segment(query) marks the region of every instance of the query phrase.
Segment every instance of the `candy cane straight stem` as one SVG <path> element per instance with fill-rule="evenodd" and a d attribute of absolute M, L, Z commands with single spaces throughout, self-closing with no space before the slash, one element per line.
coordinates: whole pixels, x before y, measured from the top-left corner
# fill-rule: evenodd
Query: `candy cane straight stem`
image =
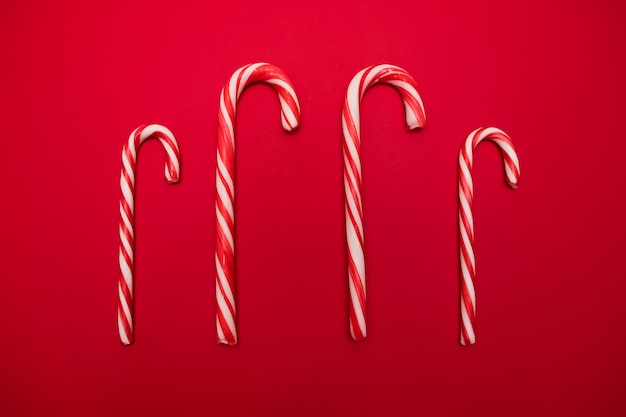
<path fill-rule="evenodd" d="M 474 230 L 472 209 L 473 199 L 473 181 L 472 174 L 473 150 L 481 141 L 486 140 L 494 142 L 500 149 L 504 164 L 506 180 L 511 188 L 517 188 L 520 172 L 518 156 L 508 135 L 498 128 L 490 127 L 476 129 L 468 136 L 459 154 L 459 238 L 461 277 L 461 295 L 460 299 L 461 319 L 460 341 L 462 345 L 474 344 L 476 340 L 475 333 L 476 298 L 474 284 L 476 274 L 474 248 Z"/>
<path fill-rule="evenodd" d="M 350 301 L 350 329 L 353 340 L 363 340 L 366 336 L 366 293 L 364 252 L 363 248 L 364 242 L 362 221 L 363 213 L 361 195 L 360 127 L 360 102 L 366 90 L 375 84 L 384 83 L 394 86 L 401 94 L 405 109 L 405 119 L 407 132 L 424 125 L 425 117 L 424 107 L 415 82 L 411 75 L 403 69 L 389 64 L 382 64 L 368 67 L 357 73 L 350 83 L 346 93 L 342 114 L 344 170 L 345 203 Z"/>
<path fill-rule="evenodd" d="M 126 345 L 133 343 L 133 289 L 134 267 L 134 209 L 135 175 L 138 149 L 144 141 L 151 138 L 158 139 L 166 150 L 165 176 L 168 183 L 177 183 L 180 175 L 180 153 L 177 141 L 171 131 L 165 127 L 157 124 L 142 125 L 132 132 L 122 151 L 122 164 L 120 180 L 121 191 L 119 232 L 120 236 L 119 255 L 119 266 L 120 270 L 119 283 L 118 325 L 120 340 Z"/>
<path fill-rule="evenodd" d="M 257 63 L 247 65 L 235 71 L 221 91 L 218 118 L 216 185 L 216 250 L 215 254 L 216 272 L 216 322 L 218 343 L 237 345 L 235 286 L 234 204 L 235 194 L 235 135 L 234 130 L 237 101 L 243 90 L 248 84 L 261 81 L 270 84 L 277 92 L 280 102 L 282 127 L 288 132 L 293 130 L 300 124 L 300 106 L 292 84 L 284 72 L 275 66 L 265 63 Z"/>

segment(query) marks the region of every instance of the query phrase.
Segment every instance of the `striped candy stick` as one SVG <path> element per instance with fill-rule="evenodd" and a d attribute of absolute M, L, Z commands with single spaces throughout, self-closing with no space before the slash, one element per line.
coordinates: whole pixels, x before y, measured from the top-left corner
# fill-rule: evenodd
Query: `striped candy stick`
<path fill-rule="evenodd" d="M 519 181 L 520 171 L 518 156 L 508 135 L 500 129 L 493 127 L 476 129 L 468 136 L 459 154 L 459 238 L 461 277 L 461 295 L 460 299 L 461 317 L 460 343 L 464 345 L 475 344 L 475 331 L 476 298 L 474 285 L 475 277 L 474 231 L 472 207 L 473 199 L 473 181 L 472 174 L 473 150 L 481 141 L 486 140 L 494 142 L 499 148 L 503 157 L 506 180 L 511 188 L 516 189 Z"/>
<path fill-rule="evenodd" d="M 120 204 L 120 217 L 119 232 L 120 236 L 119 255 L 119 266 L 120 270 L 119 283 L 118 326 L 120 338 L 123 344 L 128 345 L 133 342 L 133 289 L 134 267 L 134 206 L 135 176 L 137 157 L 137 150 L 144 141 L 151 138 L 158 139 L 165 148 L 167 159 L 165 165 L 165 176 L 168 183 L 177 183 L 180 175 L 180 153 L 177 141 L 171 131 L 165 127 L 157 124 L 142 125 L 132 132 L 122 151 L 122 164 L 120 180 L 121 195 Z"/>
<path fill-rule="evenodd" d="M 342 116 L 343 137 L 345 205 L 348 258 L 348 267 L 350 298 L 350 329 L 353 340 L 363 340 L 366 336 L 366 298 L 365 269 L 363 245 L 364 244 L 362 218 L 360 144 L 360 102 L 366 90 L 377 83 L 386 83 L 395 87 L 401 94 L 404 103 L 406 127 L 407 131 L 413 130 L 424 125 L 425 119 L 424 107 L 415 82 L 408 72 L 396 66 L 385 64 L 369 66 L 357 73 L 350 83 L 346 93 Z"/>
<path fill-rule="evenodd" d="M 248 84 L 260 81 L 270 84 L 277 92 L 281 107 L 281 120 L 283 128 L 289 132 L 295 129 L 300 123 L 300 106 L 292 84 L 284 72 L 279 68 L 267 63 L 257 63 L 247 65 L 235 71 L 221 91 L 218 124 L 216 183 L 216 250 L 215 254 L 216 272 L 216 297 L 217 307 L 216 322 L 218 343 L 237 345 L 235 289 L 234 203 L 235 195 L 235 138 L 234 129 L 237 101 L 243 90 Z"/>

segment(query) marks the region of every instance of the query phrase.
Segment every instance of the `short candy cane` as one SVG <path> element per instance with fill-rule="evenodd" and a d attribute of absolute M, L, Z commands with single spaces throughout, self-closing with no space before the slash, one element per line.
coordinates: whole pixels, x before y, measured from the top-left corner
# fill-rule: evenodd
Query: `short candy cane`
<path fill-rule="evenodd" d="M 345 204 L 350 298 L 350 329 L 353 340 L 363 340 L 366 336 L 366 295 L 364 254 L 363 247 L 364 243 L 362 221 L 363 213 L 362 209 L 361 192 L 360 133 L 360 102 L 366 90 L 377 83 L 385 83 L 394 86 L 401 94 L 404 103 L 406 128 L 408 132 L 424 125 L 425 119 L 424 107 L 415 82 L 411 75 L 403 69 L 392 65 L 382 64 L 368 67 L 357 73 L 350 83 L 346 93 L 342 114 L 344 167 Z"/>
<path fill-rule="evenodd" d="M 126 345 L 133 343 L 133 288 L 134 266 L 134 207 L 135 175 L 137 155 L 137 150 L 144 141 L 151 138 L 158 139 L 165 148 L 167 157 L 165 165 L 165 176 L 168 183 L 177 183 L 180 175 L 180 154 L 178 144 L 172 132 L 165 127 L 157 124 L 142 125 L 132 132 L 122 151 L 122 164 L 120 182 L 121 191 L 119 232 L 120 236 L 119 255 L 119 266 L 120 270 L 119 283 L 118 325 L 120 340 Z"/>
<path fill-rule="evenodd" d="M 235 138 L 234 129 L 237 101 L 245 87 L 250 83 L 262 81 L 271 85 L 278 94 L 281 108 L 281 120 L 283 128 L 288 132 L 293 130 L 300 124 L 300 106 L 292 84 L 284 72 L 275 66 L 265 63 L 257 63 L 244 66 L 235 72 L 221 91 L 218 124 L 216 183 L 216 250 L 215 254 L 216 272 L 216 297 L 217 307 L 216 322 L 218 343 L 237 345 L 235 289 L 234 203 L 235 195 L 234 177 L 235 173 Z"/>
<path fill-rule="evenodd" d="M 472 209 L 473 193 L 472 164 L 473 160 L 473 150 L 481 141 L 486 140 L 494 142 L 500 149 L 504 162 L 504 166 L 507 182 L 511 188 L 516 189 L 518 184 L 520 173 L 518 156 L 508 135 L 498 128 L 491 127 L 475 129 L 467 138 L 459 154 L 459 234 L 461 281 L 461 320 L 460 343 L 464 345 L 475 344 L 475 331 L 476 298 L 474 285 L 475 277 L 474 230 Z"/>

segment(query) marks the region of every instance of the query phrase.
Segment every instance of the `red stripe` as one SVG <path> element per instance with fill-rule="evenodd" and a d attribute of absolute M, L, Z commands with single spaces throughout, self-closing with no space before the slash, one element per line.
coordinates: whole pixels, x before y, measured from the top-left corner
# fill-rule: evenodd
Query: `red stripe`
<path fill-rule="evenodd" d="M 221 198 L 218 193 L 216 197 L 216 205 L 217 209 L 224 219 L 228 227 L 231 232 L 231 235 L 234 235 L 234 219 L 232 219 L 230 214 Z M 234 204 L 231 198 L 231 207 Z M 218 222 L 218 227 L 221 227 Z M 230 196 L 228 190 L 227 192 Z"/>
<path fill-rule="evenodd" d="M 365 247 L 364 246 L 364 238 L 359 226 L 363 227 L 362 226 L 357 224 L 356 219 L 351 211 L 346 204 L 346 212 L 352 225 L 354 229 L 361 248 Z"/>
<path fill-rule="evenodd" d="M 360 187 L 355 185 L 346 174 L 344 170 L 345 179 L 348 184 L 348 189 L 352 198 L 354 202 L 356 213 L 361 220 L 363 218 L 363 214 L 361 198 L 361 194 Z M 352 211 L 349 206 L 346 200 L 346 205 L 348 210 Z"/>
<path fill-rule="evenodd" d="M 223 315 L 222 311 L 218 307 L 217 314 L 217 319 L 219 323 L 220 328 L 228 345 L 232 346 L 236 345 L 236 341 L 233 333 L 229 327 Z M 222 344 L 222 340 L 217 340 Z"/>
<path fill-rule="evenodd" d="M 355 288 L 355 291 L 357 295 L 358 301 L 364 316 L 365 317 L 366 300 L 364 284 L 363 283 L 357 268 L 350 253 L 349 252 L 348 260 L 348 264 L 349 274 L 352 282 Z"/>
<path fill-rule="evenodd" d="M 467 314 L 472 327 L 473 328 L 475 323 L 474 308 L 469 291 L 464 281 L 461 282 L 462 299 L 463 305 Z M 472 281 L 472 287 L 474 285 Z"/>
<path fill-rule="evenodd" d="M 361 184 L 361 176 L 355 162 L 352 157 L 348 147 L 348 141 L 351 141 L 356 151 L 356 159 L 360 161 L 360 137 L 356 130 L 355 123 L 348 109 L 347 98 L 344 106 L 343 115 L 346 127 L 348 131 L 348 137 L 344 136 L 343 146 L 344 154 L 349 163 L 351 169 L 360 189 Z"/>
<path fill-rule="evenodd" d="M 231 314 L 234 320 L 236 320 L 236 311 L 234 306 L 227 297 L 226 294 L 225 290 L 222 284 L 220 279 L 216 275 L 216 282 L 221 295 L 221 299 L 223 300 Z M 229 282 L 229 288 L 234 297 L 234 294 L 232 286 L 231 287 Z M 221 311 L 221 306 L 220 308 L 218 303 L 218 310 Z"/>
<path fill-rule="evenodd" d="M 354 340 L 363 340 L 365 337 L 362 331 L 358 322 L 357 316 L 352 303 L 350 303 L 350 322 Z"/>
<path fill-rule="evenodd" d="M 234 290 L 234 252 L 225 236 L 223 231 L 221 227 L 216 228 L 216 253 L 218 260 L 219 260 L 230 287 Z"/>
<path fill-rule="evenodd" d="M 120 235 L 120 241 L 119 250 L 123 257 L 125 261 L 127 266 L 129 266 L 132 276 L 133 270 L 134 272 L 134 266 L 133 255 L 127 252 L 127 251 L 123 243 L 121 242 L 122 238 L 122 232 Z M 134 250 L 134 243 L 132 239 L 132 237 L 129 241 L 127 233 L 129 232 L 124 231 L 124 235 L 127 239 L 129 243 L 131 250 L 135 251 Z"/>
<path fill-rule="evenodd" d="M 132 343 L 134 338 L 133 337 L 133 330 L 127 317 L 124 312 L 123 307 L 120 300 L 118 304 L 118 319 L 120 319 L 121 320 L 124 333 L 130 344 L 131 343 Z"/>
<path fill-rule="evenodd" d="M 466 345 L 470 344 L 470 339 L 468 331 L 465 326 L 461 318 L 461 334 L 462 342 L 465 346 Z"/>
<path fill-rule="evenodd" d="M 371 66 L 364 71 L 359 82 L 359 101 L 367 89 L 378 82 L 379 77 L 380 79 L 380 74 L 375 75 L 369 82 L 369 84 L 365 85 L 365 81 L 374 68 L 376 66 Z"/>

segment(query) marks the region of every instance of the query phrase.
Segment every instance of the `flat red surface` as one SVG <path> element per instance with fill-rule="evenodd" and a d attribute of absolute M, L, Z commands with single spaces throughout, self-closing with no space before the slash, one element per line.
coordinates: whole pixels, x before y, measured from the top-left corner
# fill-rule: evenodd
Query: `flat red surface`
<path fill-rule="evenodd" d="M 0 118 L 4 180 L 0 200 L 0 416 L 128 416 L 219 415 L 240 416 L 492 416 L 626 416 L 625 186 L 626 9 L 620 1 L 528 2 L 334 2 L 331 7 L 313 2 L 123 2 L 52 2 L 36 5 L 6 0 L 0 7 Z M 214 292 L 215 150 L 219 91 L 228 77 L 241 65 L 264 60 L 284 69 L 293 82 L 302 105 L 302 128 L 290 136 L 280 128 L 278 99 L 270 87 L 258 84 L 244 91 L 237 115 L 237 281 L 239 345 L 235 348 L 216 345 Z M 405 134 L 400 96 L 391 87 L 376 87 L 366 93 L 362 106 L 364 204 L 368 301 L 368 339 L 358 344 L 349 338 L 340 118 L 343 96 L 351 77 L 365 66 L 386 61 L 406 68 L 418 82 L 428 116 L 424 130 Z M 481 144 L 474 157 L 477 276 L 477 345 L 462 348 L 458 343 L 457 150 L 471 129 L 495 124 L 510 134 L 521 160 L 521 182 L 516 192 L 505 186 L 499 153 L 493 144 Z M 163 177 L 164 152 L 156 140 L 140 148 L 136 202 L 135 344 L 122 347 L 116 329 L 120 149 L 132 130 L 149 121 L 167 125 L 178 137 L 182 154 L 182 179 L 178 185 L 167 185 Z"/>

